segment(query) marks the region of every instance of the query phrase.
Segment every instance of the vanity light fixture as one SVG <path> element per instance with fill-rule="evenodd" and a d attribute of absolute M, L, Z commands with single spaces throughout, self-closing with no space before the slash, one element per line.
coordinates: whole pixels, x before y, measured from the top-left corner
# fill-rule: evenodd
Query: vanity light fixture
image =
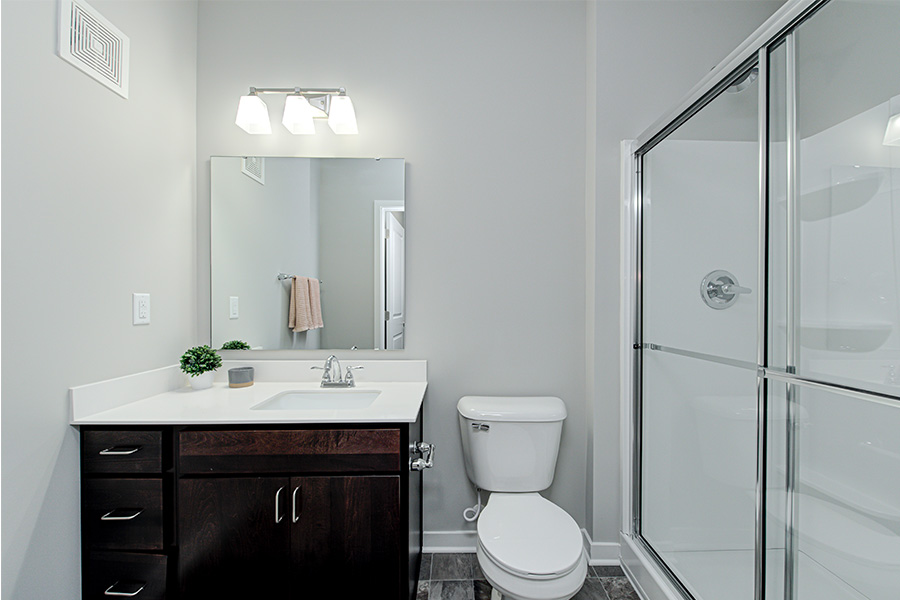
<path fill-rule="evenodd" d="M 328 125 L 335 134 L 358 134 L 357 124 L 355 116 L 355 113 L 351 99 L 347 95 L 336 96 L 331 99 L 331 106 L 328 118 Z"/>
<path fill-rule="evenodd" d="M 892 146 L 900 146 L 900 113 L 894 115 L 889 119 L 885 134 L 883 141 L 883 145 Z"/>
<path fill-rule="evenodd" d="M 304 96 L 294 94 L 286 97 L 282 123 L 293 135 L 304 134 L 315 134 L 315 128 L 313 120 L 313 109 L 306 98 Z"/>
<path fill-rule="evenodd" d="M 250 94 L 240 98 L 238 110 L 235 123 L 249 134 L 271 134 L 271 128 L 266 104 L 256 94 L 252 87 Z"/>
<path fill-rule="evenodd" d="M 335 134 L 358 134 L 358 130 L 353 105 L 344 88 L 259 88 L 251 87 L 248 95 L 241 97 L 235 123 L 247 132 L 253 134 L 270 134 L 271 130 L 267 107 L 258 94 L 285 94 L 286 98 L 282 124 L 293 134 L 315 134 L 314 119 L 327 118 L 329 126 Z"/>

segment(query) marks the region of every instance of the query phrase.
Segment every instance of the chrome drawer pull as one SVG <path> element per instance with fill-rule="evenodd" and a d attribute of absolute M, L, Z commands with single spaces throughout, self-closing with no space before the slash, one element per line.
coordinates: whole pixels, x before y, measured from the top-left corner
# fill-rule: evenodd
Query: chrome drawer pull
<path fill-rule="evenodd" d="M 134 519 L 144 511 L 143 507 L 138 509 L 128 508 L 117 508 L 107 513 L 101 517 L 101 521 L 128 521 Z M 119 511 L 130 511 L 130 513 L 125 515 L 114 515 Z"/>
<path fill-rule="evenodd" d="M 133 597 L 138 595 L 144 588 L 146 584 L 140 583 L 133 583 L 130 585 L 141 585 L 136 591 L 130 592 L 122 592 L 112 591 L 120 582 L 118 581 L 105 590 L 104 595 L 108 596 L 129 597 Z"/>
<path fill-rule="evenodd" d="M 100 451 L 99 454 L 102 455 L 113 456 L 128 455 L 133 454 L 139 451 L 143 446 L 113 446 Z"/>

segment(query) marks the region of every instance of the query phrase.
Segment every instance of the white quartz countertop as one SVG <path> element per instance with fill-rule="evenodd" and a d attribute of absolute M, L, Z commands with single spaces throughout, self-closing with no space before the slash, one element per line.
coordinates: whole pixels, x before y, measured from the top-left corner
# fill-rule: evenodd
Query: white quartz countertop
<path fill-rule="evenodd" d="M 358 380 L 354 391 L 379 391 L 379 395 L 370 405 L 362 408 L 253 410 L 253 407 L 280 393 L 289 391 L 344 392 L 344 388 L 323 390 L 317 381 L 256 381 L 251 387 L 231 388 L 219 373 L 212 389 L 194 390 L 187 386 L 172 388 L 174 382 L 184 382 L 177 375 L 162 369 L 132 376 L 139 379 L 122 378 L 71 389 L 72 411 L 70 423 L 74 425 L 126 425 L 237 424 L 348 423 L 385 423 L 416 422 L 426 390 L 423 364 L 421 381 L 378 381 Z M 152 377 L 159 381 L 156 386 L 168 384 L 169 390 L 135 399 L 139 392 L 129 389 L 147 389 Z M 398 379 L 421 379 L 417 377 L 401 377 Z M 279 374 L 268 369 L 273 376 Z"/>
<path fill-rule="evenodd" d="M 78 419 L 74 424 L 113 424 L 134 425 L 157 424 L 227 424 L 354 423 L 415 422 L 426 388 L 426 383 L 413 382 L 395 383 L 368 382 L 351 389 L 359 391 L 376 390 L 381 392 L 369 407 L 326 410 L 322 409 L 282 410 L 252 410 L 252 407 L 282 392 L 295 390 L 308 391 L 321 391 L 319 384 L 291 382 L 261 382 L 245 388 L 229 388 L 227 383 L 215 383 L 212 388 L 196 391 L 186 387 L 140 400 Z"/>

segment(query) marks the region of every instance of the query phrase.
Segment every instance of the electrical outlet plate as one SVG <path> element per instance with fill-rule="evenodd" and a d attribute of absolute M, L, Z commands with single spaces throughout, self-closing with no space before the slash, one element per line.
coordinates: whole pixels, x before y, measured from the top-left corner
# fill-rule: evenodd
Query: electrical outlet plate
<path fill-rule="evenodd" d="M 150 324 L 150 293 L 133 293 L 133 324 L 137 325 Z"/>
<path fill-rule="evenodd" d="M 235 296 L 229 296 L 229 319 L 239 319 L 239 297 Z"/>

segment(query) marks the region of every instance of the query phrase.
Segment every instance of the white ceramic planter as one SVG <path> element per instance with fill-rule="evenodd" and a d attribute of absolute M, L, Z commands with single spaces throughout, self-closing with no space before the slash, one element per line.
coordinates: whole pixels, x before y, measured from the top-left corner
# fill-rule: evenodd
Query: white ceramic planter
<path fill-rule="evenodd" d="M 192 389 L 197 390 L 206 389 L 212 387 L 214 376 L 214 371 L 208 371 L 197 376 L 193 376 L 189 378 Z"/>

